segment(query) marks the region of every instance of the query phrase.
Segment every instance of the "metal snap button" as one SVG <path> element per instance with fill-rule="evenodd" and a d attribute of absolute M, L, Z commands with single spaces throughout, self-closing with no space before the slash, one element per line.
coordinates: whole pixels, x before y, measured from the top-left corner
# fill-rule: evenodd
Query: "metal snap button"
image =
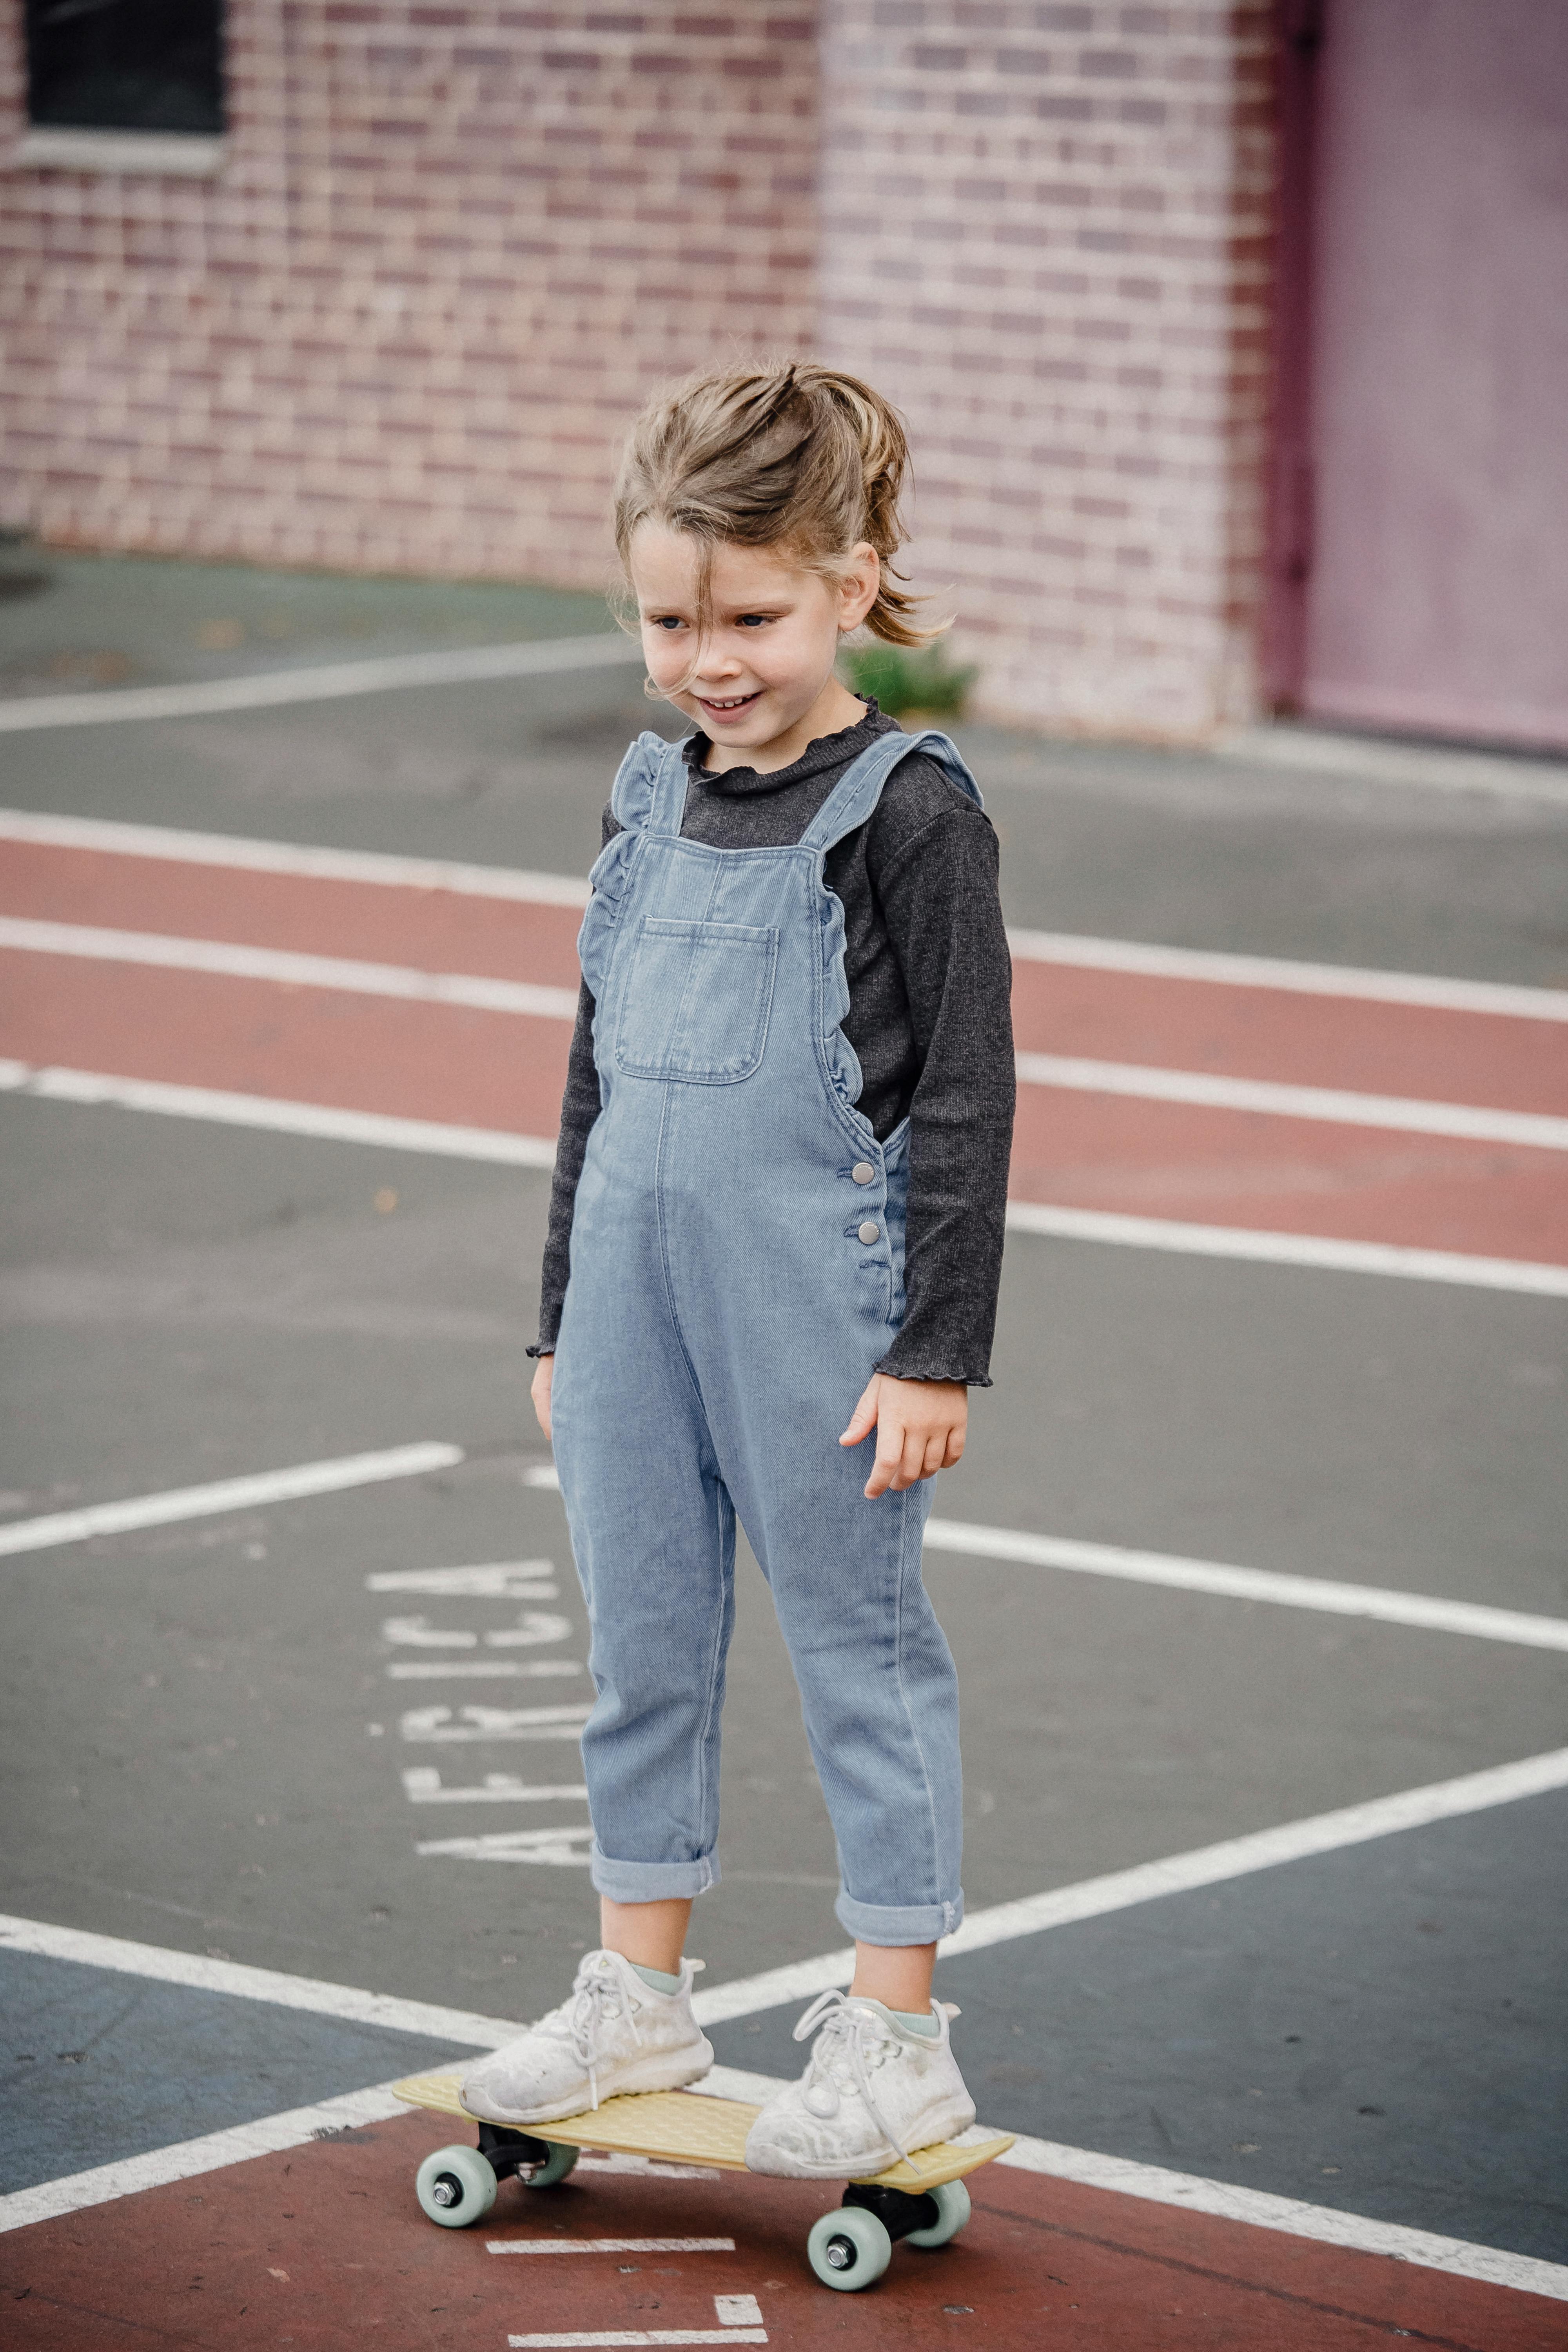
<path fill-rule="evenodd" d="M 875 1243 L 879 1237 L 879 1226 L 874 1222 L 868 1220 L 860 1224 L 858 1230 L 858 1235 L 860 1242 L 868 1245 Z"/>
<path fill-rule="evenodd" d="M 858 1185 L 867 1185 L 874 1181 L 875 1170 L 871 1164 L 863 1160 L 855 1164 L 851 1171 L 852 1180 Z"/>

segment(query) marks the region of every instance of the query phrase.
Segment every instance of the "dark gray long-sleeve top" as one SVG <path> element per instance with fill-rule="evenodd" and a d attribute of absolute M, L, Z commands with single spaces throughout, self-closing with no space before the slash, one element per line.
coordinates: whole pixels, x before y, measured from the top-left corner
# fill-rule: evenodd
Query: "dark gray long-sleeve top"
<path fill-rule="evenodd" d="M 874 814 L 826 854 L 824 879 L 844 905 L 849 1010 L 843 1025 L 864 1074 L 858 1107 L 881 1140 L 908 1115 L 910 1122 L 904 1325 L 877 1369 L 897 1377 L 987 1384 L 1002 1255 L 1015 1087 L 1010 1008 L 1011 966 L 997 891 L 997 840 L 989 821 L 931 759 L 911 752 L 889 774 Z M 795 845 L 854 758 L 895 724 L 871 703 L 858 724 L 815 742 L 784 770 L 706 772 L 709 740 L 696 732 L 684 746 L 689 776 L 681 835 L 721 849 Z M 553 1349 L 567 1284 L 574 1202 L 590 1131 L 602 1108 L 593 1045 L 594 997 L 583 985 L 571 1051 L 542 1273 L 539 1355 Z M 621 828 L 606 805 L 602 826 L 605 844 Z"/>

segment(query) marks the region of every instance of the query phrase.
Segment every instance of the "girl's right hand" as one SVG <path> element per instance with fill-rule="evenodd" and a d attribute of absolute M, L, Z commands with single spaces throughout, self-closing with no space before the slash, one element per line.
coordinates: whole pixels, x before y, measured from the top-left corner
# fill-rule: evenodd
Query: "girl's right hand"
<path fill-rule="evenodd" d="M 551 1399 L 553 1360 L 553 1354 L 543 1354 L 537 1359 L 535 1370 L 531 1386 L 531 1396 L 539 1426 L 547 1439 L 552 1435 Z"/>

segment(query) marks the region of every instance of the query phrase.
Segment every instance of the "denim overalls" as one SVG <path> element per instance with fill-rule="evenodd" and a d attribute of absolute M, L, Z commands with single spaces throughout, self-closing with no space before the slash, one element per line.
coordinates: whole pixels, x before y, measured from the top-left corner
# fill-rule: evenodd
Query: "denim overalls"
<path fill-rule="evenodd" d="M 732 1615 L 736 1512 L 771 1585 L 839 1852 L 838 1920 L 855 1937 L 889 1946 L 931 1942 L 960 1923 L 961 1789 L 955 1667 L 920 1576 L 931 1482 L 865 1500 L 875 1438 L 846 1450 L 837 1437 L 902 1321 L 908 1121 L 881 1144 L 856 1107 L 862 1074 L 839 1024 L 847 1008 L 842 905 L 822 882 L 824 854 L 872 814 L 890 770 L 918 746 L 980 801 L 956 750 L 942 734 L 886 734 L 854 761 L 796 846 L 724 851 L 679 837 L 689 774 L 679 748 L 645 732 L 626 755 L 611 801 L 623 829 L 596 861 L 578 951 L 596 1007 L 595 1046 L 602 1098 L 576 1192 L 552 1393 L 555 1457 L 589 1615 L 597 1700 L 582 1741 L 595 1833 L 593 1884 L 623 1903 L 693 1895 L 717 1883 L 721 1705 Z"/>

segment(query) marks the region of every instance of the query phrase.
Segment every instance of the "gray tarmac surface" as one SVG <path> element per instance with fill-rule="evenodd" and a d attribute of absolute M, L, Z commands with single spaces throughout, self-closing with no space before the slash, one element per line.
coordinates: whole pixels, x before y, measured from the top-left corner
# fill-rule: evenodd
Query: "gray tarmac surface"
<path fill-rule="evenodd" d="M 415 1765 L 575 1780 L 572 1741 L 427 1748 L 398 1738 L 399 1716 L 434 1695 L 388 1679 L 376 1572 L 549 1558 L 585 1653 L 559 1501 L 521 1480 L 546 1454 L 525 1399 L 546 1178 L 521 1171 L 16 1098 L 0 1100 L 5 1515 L 11 1517 L 431 1436 L 468 1454 L 456 1472 L 12 1559 L 1 1564 L 8 1911 L 505 2015 L 556 2000 L 595 1927 L 585 1872 L 418 1855 L 418 1842 L 524 1825 L 528 1807 L 410 1804 L 399 1775 Z M 1538 2095 L 1564 1948 L 1559 1811 L 1545 1800 L 943 1965 L 984 2113 L 1017 2129 L 1565 2256 L 1531 2183 L 1562 2148 Z M 939 1491 L 944 1516 L 1563 1613 L 1568 1317 L 1551 1300 L 1018 1237 L 1009 1246 L 994 1390 L 975 1399 L 970 1457 Z M 1552 1654 L 931 1553 L 927 1572 L 964 1676 L 970 1904 L 993 1903 L 1562 1744 L 1564 1662 Z M 963 738 L 1002 829 L 1009 917 L 1037 927 L 1564 985 L 1568 979 L 1568 808 L 1282 777 L 1185 755 L 1054 745 L 970 728 Z M 626 672 L 6 740 L 0 801 L 90 815 L 581 873 L 626 733 L 656 717 Z M 26 556 L 65 585 L 0 605 L 0 667 L 25 690 L 232 672 L 245 666 L 595 626 L 590 601 L 395 583 L 279 583 L 223 570 Z M 835 1947 L 833 1847 L 762 1580 L 746 1563 L 728 1708 L 722 1886 L 700 1906 L 692 1940 L 717 1980 Z M 1261 2065 L 1258 2016 L 1335 2049 L 1336 2099 L 1388 2109 L 1361 2138 L 1325 2139 L 1292 2057 Z M 794 2063 L 775 2018 L 723 2029 L 722 2057 L 752 2068 Z M 513 1706 L 585 1692 L 586 1679 L 474 1685 L 464 1698 Z M 444 1626 L 501 1627 L 516 1603 L 418 1600 Z M 1442 1897 L 1465 1924 L 1430 1938 L 1407 1916 Z M 307 614 L 289 640 L 262 637 L 270 596 Z M 58 665 L 98 651 L 134 664 L 112 677 Z M 195 642 L 212 621 L 237 620 L 243 641 Z M 322 2075 L 342 2088 L 354 2065 L 336 2046 Z"/>

